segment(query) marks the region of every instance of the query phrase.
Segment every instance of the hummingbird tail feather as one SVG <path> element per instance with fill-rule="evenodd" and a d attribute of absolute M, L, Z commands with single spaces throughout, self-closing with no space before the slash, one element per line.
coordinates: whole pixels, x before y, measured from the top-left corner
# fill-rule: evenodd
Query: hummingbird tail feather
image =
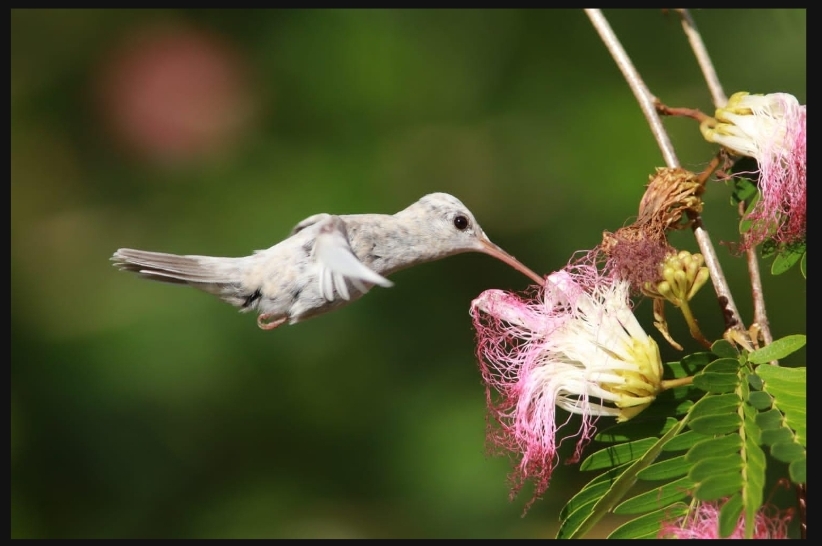
<path fill-rule="evenodd" d="M 232 284 L 236 282 L 236 258 L 222 258 L 202 256 L 187 256 L 123 248 L 116 251 L 111 258 L 115 266 L 122 270 L 135 272 L 146 278 L 162 282 L 197 285 L 202 284 Z"/>
<path fill-rule="evenodd" d="M 167 283 L 187 285 L 217 296 L 228 303 L 245 311 L 251 310 L 260 296 L 258 291 L 248 295 L 238 282 L 238 274 L 243 258 L 230 258 L 188 255 L 180 255 L 123 248 L 116 251 L 111 259 L 120 270 L 133 272 L 147 279 Z"/>

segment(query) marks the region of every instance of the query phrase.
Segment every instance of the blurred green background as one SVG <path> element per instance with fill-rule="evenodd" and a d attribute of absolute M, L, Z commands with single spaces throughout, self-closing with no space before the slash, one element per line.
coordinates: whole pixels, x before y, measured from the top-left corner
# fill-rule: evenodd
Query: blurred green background
<path fill-rule="evenodd" d="M 469 304 L 484 288 L 525 289 L 528 279 L 487 256 L 466 254 L 397 273 L 391 290 L 378 288 L 350 307 L 301 324 L 263 333 L 250 316 L 196 290 L 143 281 L 113 269 L 107 258 L 121 246 L 186 254 L 243 255 L 278 242 L 298 221 L 314 213 L 396 212 L 428 192 L 445 191 L 462 198 L 492 239 L 539 273 L 560 269 L 576 250 L 591 248 L 634 217 L 648 176 L 663 160 L 629 89 L 582 11 L 394 11 L 390 10 L 186 11 L 11 10 L 11 537 L 550 537 L 556 532 L 559 509 L 585 477 L 574 467 L 559 467 L 546 496 L 521 518 L 530 490 L 508 502 L 508 459 L 485 454 L 485 397 L 475 359 Z M 694 11 L 727 93 L 785 91 L 806 102 L 806 23 L 804 10 Z M 604 12 L 653 92 L 669 105 L 714 109 L 677 17 L 655 10 Z M 752 315 L 745 265 L 721 244 L 737 240 L 727 186 L 711 184 L 703 213 L 746 322 Z M 763 276 L 774 336 L 805 332 L 805 283 L 796 269 L 780 277 Z M 700 171 L 714 154 L 690 120 L 666 119 L 683 166 Z M 708 337 L 721 335 L 721 320 L 709 286 L 697 296 L 697 315 Z M 672 334 L 690 351 L 697 350 L 679 315 L 670 312 Z M 673 235 L 672 243 L 695 252 L 693 236 L 687 231 Z M 653 333 L 650 304 L 644 301 L 636 313 Z M 668 361 L 678 356 L 656 336 Z"/>

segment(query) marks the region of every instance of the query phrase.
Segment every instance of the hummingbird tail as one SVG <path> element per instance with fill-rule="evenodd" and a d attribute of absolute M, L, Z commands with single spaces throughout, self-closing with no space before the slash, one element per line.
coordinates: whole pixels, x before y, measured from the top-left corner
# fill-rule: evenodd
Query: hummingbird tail
<path fill-rule="evenodd" d="M 144 278 L 161 282 L 188 285 L 218 296 L 233 305 L 242 306 L 244 300 L 238 297 L 238 276 L 243 258 L 229 258 L 187 255 L 181 255 L 121 248 L 114 253 L 111 259 L 120 270 L 135 272 Z"/>

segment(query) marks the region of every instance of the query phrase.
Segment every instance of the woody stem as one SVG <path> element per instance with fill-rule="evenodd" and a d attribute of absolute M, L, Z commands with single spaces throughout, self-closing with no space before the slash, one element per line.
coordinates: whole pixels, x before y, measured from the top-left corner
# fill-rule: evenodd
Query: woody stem
<path fill-rule="evenodd" d="M 652 133 L 656 139 L 668 168 L 679 168 L 680 165 L 669 137 L 656 110 L 656 100 L 644 82 L 607 21 L 600 9 L 585 9 L 586 13 L 624 76 L 648 122 Z M 702 224 L 702 216 L 692 211 L 688 211 L 688 217 L 692 224 L 695 237 L 710 273 L 710 277 L 716 293 L 725 322 L 726 329 L 744 330 L 739 312 L 734 302 L 728 283 L 709 235 Z"/>

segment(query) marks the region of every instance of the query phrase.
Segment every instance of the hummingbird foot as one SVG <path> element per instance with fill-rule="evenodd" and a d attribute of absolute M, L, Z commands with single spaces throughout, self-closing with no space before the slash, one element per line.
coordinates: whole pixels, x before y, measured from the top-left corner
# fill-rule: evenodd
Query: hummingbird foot
<path fill-rule="evenodd" d="M 287 321 L 287 317 L 284 317 L 273 320 L 269 320 L 276 316 L 274 315 L 265 313 L 258 316 L 257 321 L 258 327 L 263 330 L 273 330 Z"/>

